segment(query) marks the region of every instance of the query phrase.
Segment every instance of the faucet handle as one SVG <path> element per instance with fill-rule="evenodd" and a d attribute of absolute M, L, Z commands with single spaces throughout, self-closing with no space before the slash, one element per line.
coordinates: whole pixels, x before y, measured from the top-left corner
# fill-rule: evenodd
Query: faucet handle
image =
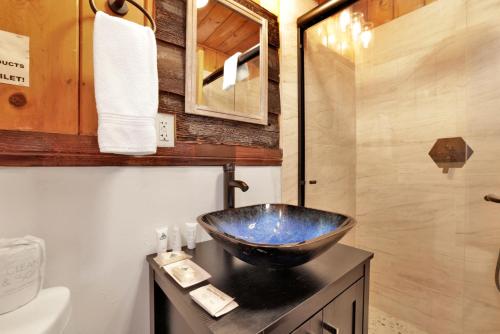
<path fill-rule="evenodd" d="M 500 203 L 500 198 L 492 194 L 489 194 L 487 195 L 483 198 L 487 201 L 496 203 Z"/>
<path fill-rule="evenodd" d="M 226 172 L 234 172 L 235 170 L 235 163 L 228 163 L 223 165 L 223 171 Z"/>

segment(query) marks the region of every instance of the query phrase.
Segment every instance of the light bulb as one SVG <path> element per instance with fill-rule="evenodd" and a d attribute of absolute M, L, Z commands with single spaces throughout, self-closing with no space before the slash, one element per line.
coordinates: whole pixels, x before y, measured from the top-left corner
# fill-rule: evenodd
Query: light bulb
<path fill-rule="evenodd" d="M 351 27 L 352 39 L 356 42 L 358 38 L 358 37 L 362 30 L 363 18 L 363 13 L 355 12 L 357 13 L 353 13 Z"/>
<path fill-rule="evenodd" d="M 368 48 L 369 45 L 372 37 L 372 32 L 368 30 L 369 31 L 363 31 L 361 34 L 361 41 L 364 48 Z"/>
<path fill-rule="evenodd" d="M 352 26 L 351 30 L 352 32 L 352 37 L 354 41 L 357 41 L 358 37 L 361 32 L 361 24 L 359 23 L 354 23 Z"/>
<path fill-rule="evenodd" d="M 322 39 L 322 43 L 326 48 L 328 45 L 328 41 L 327 36 L 323 36 Z"/>
<path fill-rule="evenodd" d="M 208 4 L 209 0 L 196 0 L 196 4 L 197 8 L 198 9 L 205 7 Z"/>
<path fill-rule="evenodd" d="M 344 52 L 348 47 L 348 43 L 345 41 L 340 41 L 337 46 L 337 50 L 340 54 L 344 54 Z"/>
<path fill-rule="evenodd" d="M 369 22 L 363 26 L 363 27 L 362 31 L 360 35 L 362 45 L 364 48 L 368 48 L 373 36 L 372 27 L 373 29 L 373 23 Z"/>
<path fill-rule="evenodd" d="M 335 35 L 332 34 L 328 36 L 328 44 L 330 45 L 334 45 L 336 40 Z"/>
<path fill-rule="evenodd" d="M 344 32 L 346 31 L 348 26 L 351 22 L 351 16 L 349 10 L 345 10 L 341 12 L 339 19 L 339 24 L 342 32 Z"/>

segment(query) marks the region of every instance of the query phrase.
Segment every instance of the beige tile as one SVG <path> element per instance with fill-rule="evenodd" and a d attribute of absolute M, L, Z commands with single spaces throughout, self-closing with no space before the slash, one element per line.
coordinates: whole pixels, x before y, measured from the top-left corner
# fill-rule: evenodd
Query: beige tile
<path fill-rule="evenodd" d="M 297 34 L 296 19 L 310 9 L 318 4 L 312 0 L 287 0 L 285 5 L 284 1 L 280 5 L 280 13 L 279 17 L 281 46 L 280 51 L 280 74 L 281 104 L 281 146 L 283 150 L 282 181 L 282 199 L 283 203 L 297 204 L 298 174 L 298 137 L 297 133 L 298 123 L 298 99 L 297 94 L 298 90 L 297 81 Z"/>

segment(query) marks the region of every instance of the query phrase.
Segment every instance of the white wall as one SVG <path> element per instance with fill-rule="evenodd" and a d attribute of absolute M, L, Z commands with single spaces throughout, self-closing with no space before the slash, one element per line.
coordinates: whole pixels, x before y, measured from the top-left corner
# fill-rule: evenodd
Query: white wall
<path fill-rule="evenodd" d="M 222 167 L 133 167 L 57 168 L 0 168 L 0 237 L 11 237 L 31 234 L 46 239 L 48 260 L 46 286 L 68 285 L 72 292 L 73 313 L 68 333 L 119 334 L 123 333 L 140 334 L 149 333 L 148 278 L 145 256 L 155 251 L 155 227 L 193 222 L 198 215 L 222 208 Z M 249 184 L 250 190 L 244 194 L 236 190 L 237 205 L 281 201 L 280 167 L 237 167 L 236 176 Z M 207 238 L 206 233 L 199 238 Z"/>

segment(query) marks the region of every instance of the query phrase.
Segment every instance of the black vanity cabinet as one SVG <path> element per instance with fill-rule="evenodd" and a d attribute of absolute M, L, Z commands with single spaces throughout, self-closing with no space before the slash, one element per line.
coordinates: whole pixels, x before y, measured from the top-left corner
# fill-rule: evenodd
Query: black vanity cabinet
<path fill-rule="evenodd" d="M 337 297 L 323 309 L 323 324 L 324 332 L 335 334 L 346 333 L 359 334 L 363 333 L 363 292 L 363 280 L 359 280 L 347 290 Z"/>
<path fill-rule="evenodd" d="M 147 257 L 150 269 L 150 299 L 151 333 L 196 334 L 254 334 L 258 333 L 329 334 L 367 334 L 369 277 L 370 261 L 374 254 L 362 250 L 340 244 L 336 245 L 319 257 L 301 266 L 284 270 L 256 267 L 243 262 L 228 254 L 214 241 L 199 243 L 194 251 L 185 251 L 193 255 L 192 260 L 213 275 L 208 281 L 187 289 L 182 289 L 155 263 L 153 254 Z M 212 318 L 189 297 L 189 291 L 210 283 L 229 295 L 234 296 L 240 307 L 219 318 Z"/>
<path fill-rule="evenodd" d="M 339 295 L 322 310 L 316 314 L 293 332 L 293 334 L 342 334 L 346 333 L 351 334 L 356 334 L 367 333 L 363 331 L 363 324 L 366 320 L 364 316 L 364 279 L 360 279 L 346 290 Z"/>
<path fill-rule="evenodd" d="M 318 334 L 323 333 L 323 312 L 321 311 L 316 314 L 310 319 L 308 320 L 298 328 L 291 333 L 293 334 Z"/>

